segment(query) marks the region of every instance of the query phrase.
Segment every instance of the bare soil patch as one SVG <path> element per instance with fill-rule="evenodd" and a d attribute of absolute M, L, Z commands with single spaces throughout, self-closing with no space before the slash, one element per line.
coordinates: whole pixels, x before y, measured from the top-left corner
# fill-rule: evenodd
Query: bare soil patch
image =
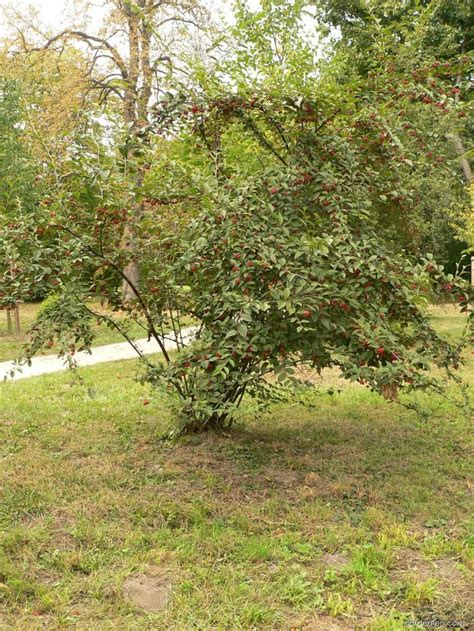
<path fill-rule="evenodd" d="M 171 594 L 171 583 L 168 577 L 161 575 L 136 574 L 128 577 L 125 581 L 123 587 L 125 597 L 137 607 L 146 611 L 152 612 L 156 612 L 160 611 L 166 607 L 169 601 Z"/>

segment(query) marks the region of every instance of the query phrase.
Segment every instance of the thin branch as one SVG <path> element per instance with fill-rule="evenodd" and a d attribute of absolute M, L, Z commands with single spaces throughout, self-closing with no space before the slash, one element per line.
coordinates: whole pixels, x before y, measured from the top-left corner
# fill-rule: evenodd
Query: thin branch
<path fill-rule="evenodd" d="M 258 106 L 258 107 L 270 122 L 274 126 L 281 138 L 287 150 L 289 150 L 289 143 L 283 130 L 283 127 L 278 120 L 271 116 L 267 109 L 263 106 Z"/>
<path fill-rule="evenodd" d="M 249 117 L 241 115 L 244 126 L 246 126 L 253 131 L 258 141 L 272 153 L 281 162 L 286 166 L 288 166 L 286 161 L 267 139 L 263 133 L 258 128 L 254 121 Z"/>
<path fill-rule="evenodd" d="M 182 18 L 178 16 L 173 16 L 165 19 L 158 23 L 153 29 L 157 30 L 163 25 L 168 22 L 172 21 L 177 22 L 182 22 L 184 23 L 193 25 L 194 27 L 198 29 L 200 28 L 198 24 L 195 21 L 188 18 Z"/>
<path fill-rule="evenodd" d="M 314 133 L 316 133 L 321 129 L 328 123 L 336 117 L 339 112 L 340 114 L 341 109 L 339 108 L 337 109 L 336 109 L 334 113 L 328 117 L 316 128 Z"/>
<path fill-rule="evenodd" d="M 63 38 L 71 37 L 85 41 L 92 46 L 92 42 L 99 44 L 110 52 L 112 58 L 118 67 L 123 78 L 128 80 L 128 71 L 124 60 L 116 48 L 110 44 L 108 40 L 97 36 L 91 35 L 81 31 L 75 30 L 65 30 L 51 38 L 42 46 L 30 49 L 30 52 L 36 52 L 45 50 L 51 47 L 51 45 Z"/>
<path fill-rule="evenodd" d="M 144 12 L 148 15 L 157 9 L 164 4 L 163 0 L 159 0 L 158 2 L 154 2 L 153 4 L 146 8 Z"/>
<path fill-rule="evenodd" d="M 95 312 L 88 307 L 80 297 L 75 294 L 76 298 L 90 314 L 97 318 L 105 319 L 120 333 L 133 348 L 138 355 L 139 355 L 141 359 L 145 360 L 148 365 L 151 366 L 153 365 L 147 360 L 145 356 L 136 345 L 135 343 L 121 327 L 110 317 L 104 314 L 98 313 Z"/>
<path fill-rule="evenodd" d="M 150 331 L 157 342 L 163 355 L 168 363 L 171 361 L 166 349 L 157 332 L 147 307 L 140 293 L 135 285 L 115 262 L 105 257 L 88 244 L 84 246 L 96 257 L 103 260 L 104 264 L 108 265 L 114 269 L 129 286 L 135 295 L 138 302 L 142 309 L 145 318 L 149 326 Z M 64 230 L 76 238 L 81 240 L 80 236 L 68 227 L 57 224 L 51 224 L 51 227 L 55 227 Z"/>
<path fill-rule="evenodd" d="M 156 72 L 159 63 L 164 61 L 168 62 L 168 64 L 172 69 L 172 63 L 171 58 L 167 55 L 163 55 L 154 60 L 151 67 L 152 71 L 152 72 Z"/>
<path fill-rule="evenodd" d="M 122 93 L 114 86 L 110 85 L 110 82 L 104 83 L 102 80 L 92 79 L 91 80 L 93 86 L 103 88 L 102 92 L 107 90 L 109 92 L 113 92 L 123 101 L 124 97 Z M 98 99 L 101 100 L 102 103 L 102 99 Z"/>

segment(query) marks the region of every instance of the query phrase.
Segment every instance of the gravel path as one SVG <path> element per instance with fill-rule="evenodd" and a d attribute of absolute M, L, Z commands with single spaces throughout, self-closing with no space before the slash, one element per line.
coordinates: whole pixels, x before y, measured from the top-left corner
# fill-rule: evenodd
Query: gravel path
<path fill-rule="evenodd" d="M 64 360 L 53 355 L 44 355 L 33 358 L 31 366 L 23 365 L 20 372 L 16 371 L 12 377 L 9 373 L 15 365 L 14 361 L 0 362 L 0 382 L 8 376 L 8 381 L 22 379 L 66 370 L 68 367 Z M 96 347 L 92 349 L 90 353 L 83 351 L 76 354 L 75 358 L 79 366 L 85 366 L 137 357 L 137 353 L 128 342 L 123 342 Z M 134 342 L 141 352 L 146 355 L 161 352 L 156 340 L 148 341 L 145 337 Z M 185 342 L 191 340 L 197 327 L 189 327 L 182 330 L 182 335 Z M 170 339 L 165 339 L 164 344 L 167 351 L 176 348 L 175 342 Z"/>

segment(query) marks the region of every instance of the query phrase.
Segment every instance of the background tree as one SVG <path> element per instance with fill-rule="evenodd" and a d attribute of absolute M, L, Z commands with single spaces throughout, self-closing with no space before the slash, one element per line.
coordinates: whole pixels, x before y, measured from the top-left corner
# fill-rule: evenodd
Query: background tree
<path fill-rule="evenodd" d="M 22 239 L 19 233 L 19 226 L 31 225 L 36 212 L 39 191 L 36 185 L 37 166 L 28 151 L 24 138 L 22 107 L 18 82 L 2 77 L 0 81 L 0 246 L 0 306 L 8 309 L 16 306 L 18 302 L 31 297 L 33 289 L 29 282 L 25 270 L 30 263 L 29 258 L 34 256 L 27 240 Z"/>
<path fill-rule="evenodd" d="M 107 0 L 103 3 L 110 8 L 110 13 L 104 20 L 102 28 L 92 32 L 72 25 L 51 37 L 39 38 L 22 16 L 18 16 L 23 24 L 20 39 L 21 48 L 26 52 L 64 49 L 65 43 L 73 41 L 85 43 L 89 60 L 87 71 L 88 88 L 97 90 L 99 103 L 112 102 L 121 114 L 123 127 L 128 131 L 129 138 L 124 145 L 127 152 L 125 158 L 129 161 L 128 172 L 133 179 L 137 196 L 143 183 L 146 164 L 141 158 L 142 154 L 141 146 L 147 142 L 149 131 L 149 106 L 168 85 L 167 78 L 172 70 L 180 65 L 178 52 L 183 54 L 184 42 L 191 40 L 197 46 L 196 32 L 208 18 L 208 14 L 197 2 L 172 0 Z M 123 228 L 123 239 L 133 253 L 135 247 L 134 224 L 139 221 L 143 211 L 142 205 L 138 201 L 128 223 Z M 127 277 L 135 285 L 139 285 L 139 267 L 133 256 L 127 269 Z M 124 283 L 124 294 L 130 298 L 134 296 L 129 284 Z"/>
<path fill-rule="evenodd" d="M 321 0 L 314 4 L 323 23 L 340 34 L 334 45 L 338 55 L 347 60 L 339 76 L 341 81 L 353 76 L 354 66 L 359 76 L 364 77 L 371 71 L 381 42 L 390 43 L 405 59 L 407 70 L 411 68 L 413 61 L 437 64 L 448 69 L 462 58 L 466 61 L 456 72 L 451 72 L 445 90 L 466 104 L 473 101 L 468 79 L 472 68 L 472 54 L 474 43 L 474 16 L 472 3 L 463 1 L 435 0 L 396 2 L 385 0 L 381 2 L 363 1 L 340 2 L 336 0 Z M 459 260 L 465 245 L 456 240 L 456 231 L 451 224 L 451 216 L 456 217 L 455 224 L 461 222 L 469 203 L 466 188 L 472 177 L 469 154 L 473 139 L 471 107 L 459 113 L 460 118 L 451 122 L 451 127 L 439 135 L 439 144 L 447 143 L 444 149 L 445 166 L 443 175 L 438 171 L 436 179 L 427 171 L 420 185 L 417 202 L 412 214 L 416 220 L 414 233 L 403 235 L 404 245 L 419 252 L 430 250 L 436 252 L 451 269 Z M 428 145 L 432 129 L 427 120 L 426 129 L 421 141 Z M 395 235 L 399 228 L 395 225 Z"/>
<path fill-rule="evenodd" d="M 30 148 L 30 152 L 36 156 L 39 162 L 51 163 L 55 156 L 63 156 L 67 150 L 69 134 L 82 124 L 82 115 L 86 110 L 94 108 L 94 102 L 87 93 L 87 84 L 84 77 L 87 61 L 81 52 L 69 46 L 60 52 L 52 50 L 39 53 L 32 53 L 27 57 L 19 53 L 11 41 L 7 39 L 0 60 L 0 73 L 5 77 L 15 81 L 18 86 L 21 103 L 23 138 Z"/>
<path fill-rule="evenodd" d="M 3 235 L 3 244 L 15 249 L 25 246 L 20 233 L 15 232 L 17 215 L 24 217 L 26 212 L 32 232 L 36 231 L 36 222 L 40 223 L 49 217 L 51 203 L 53 198 L 71 175 L 71 167 L 66 165 L 71 146 L 71 139 L 87 122 L 86 110 L 95 106 L 88 96 L 83 74 L 85 60 L 80 52 L 70 48 L 58 54 L 55 50 L 32 54 L 26 59 L 7 41 L 0 57 L 0 73 L 4 78 L 4 85 L 15 85 L 15 121 L 10 120 L 7 128 L 17 147 L 10 154 L 11 176 L 16 187 L 23 189 L 23 195 L 28 201 L 10 208 Z M 22 284 L 22 299 L 42 299 L 49 290 L 48 285 L 33 277 L 28 280 L 24 274 L 16 280 Z M 47 234 L 38 234 L 38 248 L 42 244 L 47 247 Z M 5 173 L 2 178 L 3 191 L 7 191 L 9 185 Z M 25 182 L 23 164 L 28 164 L 28 178 Z M 23 256 L 33 256 L 32 250 Z M 6 141 L 4 145 L 5 151 L 9 145 Z M 12 197 L 18 200 L 21 196 Z"/>

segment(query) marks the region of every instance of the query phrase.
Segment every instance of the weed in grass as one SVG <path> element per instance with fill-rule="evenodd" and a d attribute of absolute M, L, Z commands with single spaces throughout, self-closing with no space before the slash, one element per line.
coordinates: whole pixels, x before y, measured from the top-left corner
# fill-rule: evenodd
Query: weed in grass
<path fill-rule="evenodd" d="M 390 551 L 397 547 L 404 547 L 412 545 L 417 541 L 418 536 L 414 533 L 410 533 L 405 525 L 401 524 L 392 524 L 394 525 L 384 526 L 377 536 L 377 543 L 380 549 Z"/>
<path fill-rule="evenodd" d="M 307 573 L 303 571 L 298 571 L 295 567 L 296 573 L 283 576 L 279 579 L 275 590 L 276 594 L 282 601 L 298 610 L 305 609 L 319 609 L 323 604 L 323 588 L 308 577 Z"/>
<path fill-rule="evenodd" d="M 376 592 L 381 592 L 387 589 L 386 572 L 392 561 L 392 556 L 389 550 L 381 548 L 369 544 L 359 547 L 353 554 L 352 560 L 345 573 L 352 578 L 352 585 L 360 585 L 367 589 Z"/>
<path fill-rule="evenodd" d="M 328 614 L 334 617 L 344 615 L 349 616 L 353 615 L 355 610 L 353 601 L 351 599 L 347 598 L 336 592 L 337 593 L 329 593 L 325 599 L 324 608 Z"/>
<path fill-rule="evenodd" d="M 463 552 L 463 543 L 458 540 L 456 540 L 446 537 L 446 535 L 442 533 L 438 533 L 426 538 L 421 545 L 421 549 L 425 557 L 433 559 L 438 558 L 442 558 L 448 556 L 460 556 Z"/>
<path fill-rule="evenodd" d="M 240 620 L 243 627 L 248 629 L 255 628 L 261 628 L 263 624 L 266 628 L 271 627 L 272 623 L 276 621 L 276 613 L 274 609 L 264 604 L 252 603 L 244 606 L 240 614 Z"/>
<path fill-rule="evenodd" d="M 436 579 L 431 578 L 426 581 L 420 582 L 413 580 L 410 581 L 403 586 L 404 596 L 403 601 L 410 606 L 419 607 L 423 605 L 432 603 L 440 596 L 439 583 Z"/>
<path fill-rule="evenodd" d="M 398 612 L 393 610 L 385 614 L 376 616 L 372 621 L 368 623 L 366 631 L 406 631 L 407 628 L 415 628 L 417 627 L 407 626 L 407 623 L 414 621 L 414 615 L 404 612 Z"/>
<path fill-rule="evenodd" d="M 255 562 L 262 561 L 268 561 L 274 559 L 276 555 L 276 546 L 274 542 L 271 538 L 258 538 L 243 542 L 238 554 L 238 558 L 247 561 Z"/>

